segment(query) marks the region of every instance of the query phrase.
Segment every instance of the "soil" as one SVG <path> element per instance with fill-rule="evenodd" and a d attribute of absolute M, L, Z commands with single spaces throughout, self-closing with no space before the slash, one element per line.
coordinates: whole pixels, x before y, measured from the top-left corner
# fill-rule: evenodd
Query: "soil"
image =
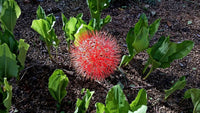
<path fill-rule="evenodd" d="M 88 80 L 77 74 L 71 65 L 67 48 L 67 44 L 62 29 L 62 25 L 61 12 L 68 18 L 75 16 L 80 13 L 83 13 L 83 20 L 88 22 L 90 18 L 90 14 L 85 0 L 60 0 L 56 2 L 53 0 L 16 0 L 23 12 L 17 22 L 14 33 L 17 39 L 21 38 L 26 40 L 26 42 L 30 44 L 30 46 L 26 60 L 26 68 L 20 72 L 20 77 L 19 81 L 13 79 L 9 82 L 13 85 L 13 96 L 11 112 L 28 113 L 52 113 L 56 112 L 56 101 L 53 99 L 48 90 L 48 80 L 50 76 L 55 69 L 62 69 L 67 75 L 70 82 L 67 88 L 67 95 L 62 102 L 61 110 L 67 113 L 73 113 L 75 109 L 76 99 L 82 97 L 81 92 L 80 94 L 82 88 L 87 88 L 95 92 L 91 100 L 87 113 L 95 113 L 95 103 L 98 102 L 105 103 L 105 100 L 108 90 L 113 86 L 120 82 L 124 86 L 123 90 L 129 102 L 130 103 L 136 96 L 140 88 L 146 89 L 148 97 L 148 113 L 187 113 L 192 112 L 193 106 L 190 99 L 184 101 L 183 96 L 185 91 L 190 88 L 200 88 L 200 37 L 200 0 L 161 0 L 161 2 L 147 2 L 144 0 L 116 0 L 112 2 L 111 6 L 102 12 L 102 16 L 111 15 L 112 21 L 103 28 L 103 31 L 107 32 L 118 40 L 122 52 L 121 55 L 128 54 L 126 42 L 126 36 L 130 28 L 134 26 L 142 13 L 146 14 L 150 23 L 161 17 L 161 23 L 158 31 L 151 41 L 151 45 L 158 41 L 160 36 L 170 36 L 170 40 L 174 42 L 180 42 L 184 40 L 192 40 L 196 43 L 189 55 L 182 59 L 174 61 L 169 68 L 163 69 L 156 69 L 146 80 L 142 80 L 143 75 L 141 70 L 144 68 L 144 64 L 147 60 L 148 56 L 146 52 L 142 52 L 135 56 L 133 60 L 126 66 L 122 67 L 123 71 L 127 73 L 124 77 L 121 72 L 117 70 L 111 76 L 100 82 Z M 41 5 L 47 14 L 53 13 L 56 17 L 57 20 L 55 26 L 56 33 L 61 42 L 58 51 L 58 62 L 62 62 L 64 65 L 58 65 L 50 61 L 44 42 L 40 41 L 39 36 L 31 27 L 32 20 L 36 19 L 36 12 L 38 5 Z M 169 88 L 182 76 L 186 76 L 187 83 L 186 87 L 182 90 L 177 91 L 166 100 L 164 100 L 164 90 Z M 52 47 L 52 53 L 55 57 L 55 51 Z"/>

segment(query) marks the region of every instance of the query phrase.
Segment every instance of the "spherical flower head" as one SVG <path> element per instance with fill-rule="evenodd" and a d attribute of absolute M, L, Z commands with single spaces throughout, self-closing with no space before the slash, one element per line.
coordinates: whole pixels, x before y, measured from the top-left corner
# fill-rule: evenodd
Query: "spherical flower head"
<path fill-rule="evenodd" d="M 118 65 L 120 60 L 120 49 L 115 39 L 104 32 L 86 32 L 81 35 L 76 43 L 72 48 L 70 56 L 71 58 L 72 63 L 77 72 L 83 76 L 90 79 L 101 80 L 102 80 L 111 75 L 114 71 Z"/>

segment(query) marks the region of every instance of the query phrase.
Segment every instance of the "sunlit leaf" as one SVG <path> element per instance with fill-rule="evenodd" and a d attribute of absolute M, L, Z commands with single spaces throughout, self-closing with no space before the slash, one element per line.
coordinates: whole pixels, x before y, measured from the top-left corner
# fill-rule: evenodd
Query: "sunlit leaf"
<path fill-rule="evenodd" d="M 106 97 L 106 102 L 105 100 L 106 105 L 105 112 L 108 113 L 127 113 L 130 107 L 125 95 L 124 94 L 120 86 L 119 85 L 115 85 L 117 86 L 112 87 L 109 91 Z"/>
<path fill-rule="evenodd" d="M 66 76 L 62 70 L 58 69 L 56 69 L 53 73 L 49 79 L 48 87 L 49 91 L 53 98 L 61 104 L 62 99 L 66 96 L 67 93 L 66 88 L 68 84 L 69 81 L 67 76 Z"/>

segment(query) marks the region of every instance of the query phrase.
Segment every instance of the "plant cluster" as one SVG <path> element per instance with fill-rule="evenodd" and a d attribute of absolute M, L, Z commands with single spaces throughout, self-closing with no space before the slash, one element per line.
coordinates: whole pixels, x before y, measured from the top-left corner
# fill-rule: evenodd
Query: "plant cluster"
<path fill-rule="evenodd" d="M 151 65 L 150 71 L 147 74 L 144 78 L 145 79 L 149 76 L 151 72 L 155 70 L 157 68 L 165 68 L 170 67 L 170 63 L 177 59 L 180 59 L 188 55 L 189 53 L 192 49 L 194 45 L 194 42 L 189 40 L 184 41 L 180 43 L 176 43 L 172 42 L 169 40 L 169 36 L 167 37 L 162 36 L 158 41 L 159 42 L 155 43 L 152 47 L 149 47 L 149 43 L 150 39 L 154 36 L 158 29 L 160 23 L 160 19 L 158 19 L 148 26 L 148 20 L 145 14 L 142 14 L 139 20 L 136 24 L 135 27 L 130 29 L 127 35 L 126 41 L 129 53 L 129 55 L 125 55 L 123 56 L 119 67 L 120 67 L 124 64 L 126 65 L 132 60 L 135 55 L 142 51 L 146 50 L 149 56 L 148 60 L 143 71 L 144 74 L 149 65 Z"/>
<path fill-rule="evenodd" d="M 7 79 L 9 79 L 13 77 L 15 77 L 19 79 L 19 73 L 25 66 L 26 53 L 27 53 L 29 46 L 23 39 L 17 40 L 15 38 L 13 33 L 16 22 L 19 17 L 21 13 L 21 11 L 16 1 L 14 0 L 1 0 L 0 3 L 0 21 L 1 25 L 0 36 L 0 96 L 0 109 L 1 113 L 8 112 L 11 106 L 12 94 L 12 88 L 7 81 Z M 3 86 L 3 90 L 2 88 Z"/>

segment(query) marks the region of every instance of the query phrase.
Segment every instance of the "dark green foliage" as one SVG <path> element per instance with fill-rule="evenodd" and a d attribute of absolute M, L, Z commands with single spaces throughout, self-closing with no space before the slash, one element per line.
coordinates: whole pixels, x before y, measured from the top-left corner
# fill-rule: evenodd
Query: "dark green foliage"
<path fill-rule="evenodd" d="M 169 38 L 170 37 L 161 37 L 157 43 L 152 46 L 152 47 L 147 50 L 148 55 L 149 53 L 149 57 L 148 61 L 145 66 L 144 73 L 149 65 L 151 64 L 152 66 L 149 72 L 144 79 L 146 79 L 152 71 L 156 69 L 157 68 L 165 68 L 170 67 L 170 63 L 177 59 L 180 59 L 188 55 L 189 53 L 192 49 L 194 45 L 194 42 L 192 41 L 186 40 L 188 41 L 184 41 L 181 43 L 177 43 L 179 44 L 170 41 Z"/>

